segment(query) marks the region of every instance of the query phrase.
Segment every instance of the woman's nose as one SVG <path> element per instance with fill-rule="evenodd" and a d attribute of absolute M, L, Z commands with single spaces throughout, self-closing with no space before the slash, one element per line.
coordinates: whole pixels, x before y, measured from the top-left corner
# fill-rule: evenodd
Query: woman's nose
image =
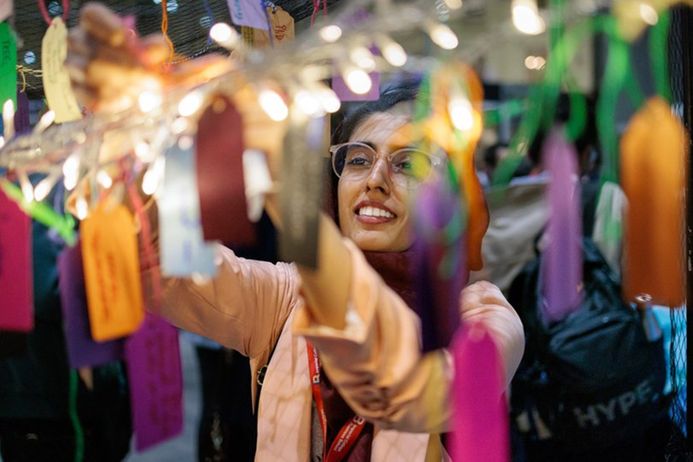
<path fill-rule="evenodd" d="M 378 157 L 372 167 L 367 178 L 367 190 L 380 189 L 385 193 L 390 193 L 390 170 L 388 160 L 384 157 Z"/>

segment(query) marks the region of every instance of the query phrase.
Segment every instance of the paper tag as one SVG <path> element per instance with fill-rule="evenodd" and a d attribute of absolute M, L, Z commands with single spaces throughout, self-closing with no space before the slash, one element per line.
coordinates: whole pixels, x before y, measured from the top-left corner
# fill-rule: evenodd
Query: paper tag
<path fill-rule="evenodd" d="M 71 368 L 80 368 L 104 364 L 123 357 L 123 341 L 117 340 L 99 343 L 92 340 L 90 331 L 82 259 L 82 252 L 79 244 L 72 248 L 66 248 L 58 258 L 58 267 L 60 276 L 59 281 L 63 318 L 63 322 L 69 363 Z"/>
<path fill-rule="evenodd" d="M 241 245 L 253 245 L 255 236 L 254 225 L 248 220 L 243 173 L 243 164 L 242 157 L 244 148 L 243 129 L 243 122 L 240 114 L 231 100 L 223 96 L 216 96 L 200 119 L 196 141 L 196 161 L 197 183 L 199 191 L 200 213 L 204 239 L 208 241 L 218 240 L 226 244 Z"/>
<path fill-rule="evenodd" d="M 0 303 L 0 329 L 26 332 L 33 329 L 33 278 L 32 261 L 31 222 L 28 216 L 23 213 L 17 204 L 6 196 L 4 192 L 0 191 L 0 292 L 2 299 Z"/>
<path fill-rule="evenodd" d="M 126 353 L 136 449 L 141 451 L 175 436 L 183 430 L 182 390 L 182 377 L 178 335 L 178 331 L 164 320 L 152 314 L 148 314 L 142 326 L 126 343 Z"/>
<path fill-rule="evenodd" d="M 272 40 L 270 43 L 269 30 L 259 29 L 252 29 L 253 35 L 252 46 L 262 48 L 272 46 L 276 46 L 281 43 L 291 41 L 295 36 L 295 29 L 294 20 L 289 13 L 278 6 L 274 8 L 267 8 L 267 15 L 270 20 L 272 34 Z"/>
<path fill-rule="evenodd" d="M 135 225 L 131 213 L 121 204 L 108 211 L 101 203 L 81 224 L 83 262 L 92 336 L 95 341 L 105 341 L 125 336 L 135 331 L 143 320 L 144 315 Z"/>
<path fill-rule="evenodd" d="M 354 93 L 350 90 L 341 76 L 337 75 L 333 76 L 332 81 L 332 88 L 341 101 L 374 101 L 379 99 L 380 79 L 380 74 L 376 72 L 369 73 L 372 83 L 371 89 L 366 93 L 361 95 Z"/>
<path fill-rule="evenodd" d="M 0 0 L 0 21 L 4 21 L 14 13 L 13 0 Z"/>
<path fill-rule="evenodd" d="M 181 149 L 177 143 L 166 154 L 163 192 L 158 203 L 160 230 L 160 250 L 162 271 L 165 275 L 182 277 L 196 273 L 210 278 L 216 273 L 215 258 L 215 246 L 204 242 L 200 222 L 200 213 L 198 189 L 197 185 L 194 147 L 189 149 Z"/>
<path fill-rule="evenodd" d="M 17 106 L 16 96 L 17 84 L 17 71 L 16 67 L 17 63 L 17 58 L 16 40 L 13 31 L 8 23 L 0 23 L 0 105 L 4 103 L 7 99 L 12 99 L 15 109 Z"/>
<path fill-rule="evenodd" d="M 240 26 L 247 26 L 259 29 L 267 30 L 269 29 L 267 17 L 264 8 L 264 0 L 227 0 L 229 9 L 233 23 Z"/>
<path fill-rule="evenodd" d="M 64 64 L 67 54 L 67 30 L 61 18 L 55 17 L 43 38 L 41 54 L 43 77 L 43 86 L 49 108 L 55 112 L 55 122 L 60 123 L 76 120 L 82 117 L 81 111 L 71 87 L 70 79 Z"/>
<path fill-rule="evenodd" d="M 282 169 L 283 173 L 282 190 L 280 197 L 280 206 L 283 228 L 280 234 L 279 244 L 280 254 L 283 260 L 295 262 L 303 266 L 313 268 L 317 267 L 317 257 L 319 221 L 323 198 L 322 194 L 324 166 L 324 158 L 322 154 L 325 150 L 323 132 L 324 118 L 314 118 L 306 120 L 292 120 L 292 124 L 286 135 Z"/>
<path fill-rule="evenodd" d="M 8 332 L 0 331 L 0 359 L 22 356 L 22 355 L 26 354 L 28 346 L 28 334 L 15 332 Z"/>
<path fill-rule="evenodd" d="M 246 185 L 245 194 L 247 199 L 248 217 L 253 223 L 257 223 L 260 219 L 264 209 L 265 195 L 270 192 L 273 184 L 265 155 L 262 151 L 251 149 L 246 149 L 243 154 L 243 164 L 244 180 Z"/>

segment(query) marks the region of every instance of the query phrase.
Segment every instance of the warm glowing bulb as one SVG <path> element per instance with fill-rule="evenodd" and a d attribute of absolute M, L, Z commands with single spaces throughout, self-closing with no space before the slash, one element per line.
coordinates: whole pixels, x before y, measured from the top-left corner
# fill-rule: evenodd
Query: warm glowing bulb
<path fill-rule="evenodd" d="M 20 177 L 21 190 L 25 201 L 28 202 L 32 202 L 34 199 L 34 189 L 28 178 L 25 174 L 23 177 Z"/>
<path fill-rule="evenodd" d="M 453 124 L 455 128 L 461 131 L 470 131 L 474 125 L 474 118 L 473 109 L 469 100 L 466 98 L 457 96 L 459 97 L 453 97 L 448 104 L 448 110 Z"/>
<path fill-rule="evenodd" d="M 113 182 L 112 178 L 110 176 L 106 171 L 102 170 L 97 173 L 97 181 L 104 189 L 108 189 L 112 186 Z"/>
<path fill-rule="evenodd" d="M 444 0 L 445 4 L 448 8 L 452 10 L 456 10 L 462 8 L 463 3 L 462 0 Z"/>
<path fill-rule="evenodd" d="M 321 38 L 325 41 L 330 43 L 335 42 L 342 36 L 342 30 L 339 26 L 335 25 L 328 25 L 320 29 L 319 34 Z"/>
<path fill-rule="evenodd" d="M 140 109 L 143 113 L 147 113 L 152 111 L 160 106 L 162 102 L 162 98 L 160 94 L 155 92 L 149 91 L 143 91 L 138 98 L 138 104 Z"/>
<path fill-rule="evenodd" d="M 53 110 L 49 110 L 41 116 L 41 117 L 34 130 L 37 133 L 41 133 L 51 125 L 55 120 L 55 113 Z"/>
<path fill-rule="evenodd" d="M 209 35 L 214 41 L 227 48 L 234 46 L 238 41 L 238 34 L 232 27 L 225 23 L 221 22 L 213 25 L 210 30 Z"/>
<path fill-rule="evenodd" d="M 357 46 L 351 50 L 349 55 L 351 60 L 357 65 L 363 69 L 367 71 L 371 71 L 375 69 L 376 63 L 372 53 L 364 46 Z"/>
<path fill-rule="evenodd" d="M 182 116 L 187 117 L 191 116 L 198 111 L 201 107 L 203 103 L 203 96 L 201 92 L 197 91 L 192 91 L 185 96 L 181 99 L 178 105 L 178 111 Z"/>
<path fill-rule="evenodd" d="M 407 55 L 404 49 L 401 45 L 394 41 L 386 37 L 381 40 L 381 51 L 383 56 L 387 62 L 393 66 L 398 67 L 402 66 L 406 63 L 407 59 Z"/>
<path fill-rule="evenodd" d="M 159 158 L 154 163 L 145 173 L 143 177 L 142 184 L 142 191 L 147 195 L 151 195 L 155 194 L 160 184 L 162 175 L 163 167 L 163 159 Z"/>
<path fill-rule="evenodd" d="M 75 153 L 69 156 L 65 161 L 63 165 L 64 184 L 66 189 L 69 191 L 75 188 L 77 184 L 79 175 L 79 164 L 80 162 L 79 155 Z"/>
<path fill-rule="evenodd" d="M 514 26 L 521 32 L 530 35 L 537 35 L 543 33 L 546 27 L 543 18 L 539 15 L 536 3 L 536 1 L 530 0 L 513 0 L 512 9 L 512 18 Z"/>
<path fill-rule="evenodd" d="M 147 142 L 141 141 L 135 145 L 134 150 L 137 157 L 141 160 L 145 162 L 149 162 L 151 160 L 150 156 L 151 152 L 150 146 Z"/>
<path fill-rule="evenodd" d="M 4 136 L 0 136 L 0 150 L 5 144 L 5 140 Z"/>
<path fill-rule="evenodd" d="M 447 25 L 440 23 L 435 23 L 430 26 L 429 30 L 429 34 L 433 42 L 440 47 L 447 50 L 455 49 L 459 43 L 457 36 Z"/>
<path fill-rule="evenodd" d="M 188 129 L 188 122 L 186 118 L 184 117 L 178 117 L 172 122 L 171 127 L 171 131 L 175 134 L 180 134 L 184 132 Z"/>
<path fill-rule="evenodd" d="M 192 148 L 194 144 L 194 139 L 190 136 L 183 136 L 179 138 L 178 142 L 178 146 L 181 150 L 186 151 Z"/>
<path fill-rule="evenodd" d="M 47 177 L 40 181 L 34 189 L 33 195 L 36 201 L 41 201 L 45 199 L 48 195 L 50 191 L 55 183 L 55 175 Z"/>
<path fill-rule="evenodd" d="M 77 217 L 79 220 L 83 220 L 87 217 L 88 213 L 88 204 L 85 198 L 81 197 L 77 199 L 76 204 L 76 209 Z"/>
<path fill-rule="evenodd" d="M 372 81 L 367 72 L 359 68 L 354 67 L 350 67 L 345 70 L 343 77 L 346 84 L 353 93 L 360 95 L 368 93 L 371 89 L 372 85 Z"/>
<path fill-rule="evenodd" d="M 335 113 L 340 110 L 341 105 L 341 101 L 333 90 L 327 87 L 322 87 L 317 93 L 320 103 L 325 112 L 330 113 Z"/>
<path fill-rule="evenodd" d="M 644 22 L 652 26 L 656 25 L 659 20 L 659 17 L 657 11 L 650 4 L 646 3 L 640 3 L 639 10 L 640 15 Z"/>
<path fill-rule="evenodd" d="M 260 92 L 259 99 L 260 105 L 266 114 L 273 120 L 277 122 L 285 120 L 288 116 L 289 110 L 282 97 L 276 92 L 269 89 L 264 89 Z"/>
<path fill-rule="evenodd" d="M 324 112 L 320 101 L 318 97 L 309 91 L 301 89 L 297 92 L 294 97 L 295 103 L 300 110 L 309 116 L 316 116 L 320 115 Z"/>
<path fill-rule="evenodd" d="M 4 129 L 4 136 L 6 140 L 11 139 L 14 135 L 14 116 L 15 112 L 14 105 L 12 99 L 8 99 L 3 103 L 2 112 L 2 117 Z"/>

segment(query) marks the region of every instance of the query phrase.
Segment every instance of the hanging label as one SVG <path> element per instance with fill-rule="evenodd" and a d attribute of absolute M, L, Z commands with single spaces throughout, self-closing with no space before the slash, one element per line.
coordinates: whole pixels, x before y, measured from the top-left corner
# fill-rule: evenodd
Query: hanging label
<path fill-rule="evenodd" d="M 28 345 L 28 334 L 15 332 L 10 332 L 0 331 L 0 359 L 22 356 L 26 354 Z"/>
<path fill-rule="evenodd" d="M 239 26 L 247 26 L 259 29 L 267 30 L 269 29 L 268 20 L 265 11 L 264 4 L 264 0 L 227 0 L 230 13 L 233 23 Z"/>
<path fill-rule="evenodd" d="M 267 15 L 270 21 L 272 36 L 271 42 L 269 35 L 270 31 L 261 29 L 252 29 L 253 36 L 252 43 L 254 47 L 262 48 L 272 46 L 276 46 L 281 43 L 291 41 L 295 35 L 295 29 L 294 20 L 289 13 L 278 6 L 274 8 L 267 8 Z"/>
<path fill-rule="evenodd" d="M 8 23 L 4 22 L 0 24 L 0 105 L 4 104 L 5 100 L 12 99 L 15 109 L 17 106 L 16 96 L 17 86 L 17 57 L 16 41 L 14 33 Z"/>
<path fill-rule="evenodd" d="M 324 118 L 298 119 L 301 115 L 294 111 L 293 119 L 284 141 L 285 145 L 282 168 L 283 174 L 280 206 L 283 228 L 280 233 L 279 250 L 283 260 L 292 261 L 309 268 L 317 268 L 317 257 L 319 220 L 323 197 L 322 193 L 324 166 L 324 158 L 321 153 L 325 151 L 323 131 Z"/>
<path fill-rule="evenodd" d="M 248 218 L 243 171 L 243 153 L 244 149 L 243 128 L 243 121 L 240 114 L 231 100 L 223 96 L 216 96 L 200 118 L 196 142 L 196 162 L 197 184 L 199 192 L 200 214 L 204 240 L 218 240 L 226 244 L 241 245 L 253 245 L 255 237 L 255 228 Z"/>
<path fill-rule="evenodd" d="M 0 329 L 4 330 L 28 332 L 33 329 L 33 277 L 32 262 L 31 221 L 27 215 L 23 213 L 17 204 L 6 196 L 4 192 L 0 191 L 0 293 L 2 297 L 0 304 Z"/>
<path fill-rule="evenodd" d="M 55 112 L 55 122 L 60 123 L 76 120 L 82 117 L 81 111 L 71 87 L 70 79 L 64 64 L 67 54 L 67 30 L 61 18 L 55 17 L 43 38 L 42 42 L 41 57 L 43 86 L 49 108 Z"/>
<path fill-rule="evenodd" d="M 178 331 L 164 320 L 152 314 L 148 314 L 141 328 L 126 341 L 126 354 L 136 448 L 141 451 L 175 436 L 182 432 L 183 426 L 182 391 L 182 377 L 178 335 Z"/>
<path fill-rule="evenodd" d="M 13 15 L 14 9 L 13 4 L 13 0 L 0 0 L 0 21 L 4 21 L 8 18 Z"/>
<path fill-rule="evenodd" d="M 182 277 L 196 273 L 210 278 L 216 273 L 214 244 L 204 243 L 200 221 L 200 212 L 197 182 L 194 148 L 183 149 L 177 144 L 166 152 L 166 156 L 163 193 L 158 203 L 160 230 L 160 250 L 162 271 L 165 275 Z"/>
<path fill-rule="evenodd" d="M 332 88 L 341 101 L 374 101 L 379 99 L 380 78 L 380 74 L 376 72 L 369 73 L 372 84 L 370 90 L 364 94 L 357 94 L 351 91 L 342 77 L 336 74 L 332 79 Z"/>
<path fill-rule="evenodd" d="M 63 317 L 63 322 L 69 363 L 71 368 L 81 368 L 100 365 L 123 357 L 123 340 L 118 340 L 103 342 L 95 342 L 91 337 L 89 323 L 81 248 L 79 244 L 72 248 L 66 248 L 58 258 L 58 267 L 60 276 L 59 284 Z"/>
<path fill-rule="evenodd" d="M 135 225 L 131 213 L 121 204 L 108 211 L 102 203 L 81 224 L 83 262 L 92 338 L 97 341 L 110 340 L 128 335 L 137 329 L 144 317 Z"/>

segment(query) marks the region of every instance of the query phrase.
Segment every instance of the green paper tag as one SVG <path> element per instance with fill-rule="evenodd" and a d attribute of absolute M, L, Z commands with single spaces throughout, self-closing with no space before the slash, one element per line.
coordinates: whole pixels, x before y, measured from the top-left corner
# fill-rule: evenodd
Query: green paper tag
<path fill-rule="evenodd" d="M 8 23 L 0 23 L 0 107 L 8 99 L 12 99 L 16 111 L 17 105 L 16 96 L 17 88 L 17 70 L 16 72 L 17 58 L 16 41 L 14 33 Z"/>

